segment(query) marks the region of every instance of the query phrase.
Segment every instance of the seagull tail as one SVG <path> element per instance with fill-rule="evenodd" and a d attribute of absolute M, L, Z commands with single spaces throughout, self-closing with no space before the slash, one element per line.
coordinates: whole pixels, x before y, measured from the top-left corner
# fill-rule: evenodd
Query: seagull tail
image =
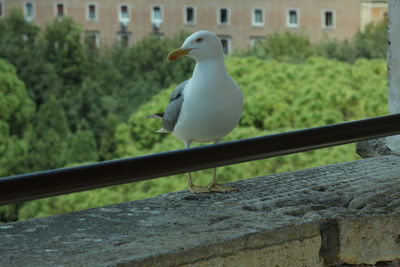
<path fill-rule="evenodd" d="M 160 129 L 155 132 L 158 133 L 168 133 L 171 132 L 163 128 Z"/>
<path fill-rule="evenodd" d="M 146 115 L 145 118 L 150 118 L 159 119 L 163 119 L 164 113 L 162 112 L 163 113 L 159 113 L 148 115 Z"/>

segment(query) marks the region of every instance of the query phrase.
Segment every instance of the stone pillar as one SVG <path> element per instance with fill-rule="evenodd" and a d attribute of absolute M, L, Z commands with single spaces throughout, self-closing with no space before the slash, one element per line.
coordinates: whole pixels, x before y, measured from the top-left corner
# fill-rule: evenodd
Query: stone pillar
<path fill-rule="evenodd" d="M 388 53 L 387 57 L 388 71 L 388 81 L 389 85 L 388 94 L 388 110 L 390 114 L 400 113 L 400 15 L 400 0 L 389 0 L 388 13 Z M 361 142 L 357 144 L 357 153 L 363 157 L 370 157 L 388 154 L 395 154 L 400 155 L 400 135 Z"/>
<path fill-rule="evenodd" d="M 396 113 L 400 113 L 400 15 L 400 0 L 389 0 L 389 7 L 388 14 L 389 18 L 388 31 L 388 78 L 389 86 L 388 101 L 388 105 L 389 113 L 393 114 Z M 388 147 L 393 151 L 400 152 L 400 135 L 388 137 Z"/>

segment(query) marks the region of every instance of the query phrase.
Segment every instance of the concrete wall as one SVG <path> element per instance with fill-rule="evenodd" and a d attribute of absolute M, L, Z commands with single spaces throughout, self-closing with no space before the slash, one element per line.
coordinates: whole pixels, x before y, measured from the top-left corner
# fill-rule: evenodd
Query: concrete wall
<path fill-rule="evenodd" d="M 380 21 L 385 18 L 388 14 L 388 1 L 386 0 L 364 0 L 363 2 L 362 0 L 361 13 L 361 28 L 363 29 L 367 24 L 372 22 L 376 23 Z"/>
<path fill-rule="evenodd" d="M 185 191 L 166 194 L 150 199 L 125 203 L 50 217 L 0 225 L 0 266 L 155 266 L 339 266 L 343 264 L 378 264 L 377 266 L 400 266 L 400 156 L 390 155 L 287 173 L 245 180 L 232 184 L 241 191 L 228 194 L 206 194 L 196 195 Z"/>

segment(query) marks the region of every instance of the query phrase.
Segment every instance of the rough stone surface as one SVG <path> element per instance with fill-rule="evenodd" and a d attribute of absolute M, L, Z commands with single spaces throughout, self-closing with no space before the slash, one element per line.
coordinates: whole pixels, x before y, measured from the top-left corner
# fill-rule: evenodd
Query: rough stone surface
<path fill-rule="evenodd" d="M 364 158 L 381 156 L 384 155 L 400 155 L 397 151 L 392 151 L 388 144 L 388 139 L 389 138 L 385 137 L 383 138 L 375 139 L 364 141 L 357 143 L 356 148 L 356 150 L 357 154 Z"/>
<path fill-rule="evenodd" d="M 209 194 L 195 195 L 185 191 L 166 194 L 150 199 L 125 203 L 28 221 L 0 225 L 0 266 L 170 266 L 183 265 L 206 266 L 315 266 L 346 264 L 373 264 L 385 261 L 395 265 L 400 255 L 400 156 L 390 155 L 351 162 L 245 180 L 231 184 L 241 191 L 228 194 Z"/>

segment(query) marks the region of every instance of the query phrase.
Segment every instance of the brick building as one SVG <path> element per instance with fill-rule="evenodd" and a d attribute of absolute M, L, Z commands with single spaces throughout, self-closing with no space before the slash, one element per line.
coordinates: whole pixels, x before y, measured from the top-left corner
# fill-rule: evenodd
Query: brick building
<path fill-rule="evenodd" d="M 58 17 L 69 16 L 82 25 L 84 32 L 90 39 L 93 46 L 106 46 L 118 41 L 128 46 L 151 32 L 163 36 L 171 36 L 182 30 L 192 32 L 202 29 L 213 31 L 220 36 L 226 52 L 230 52 L 234 48 L 246 49 L 251 47 L 255 42 L 271 33 L 279 31 L 292 31 L 308 35 L 312 41 L 318 41 L 328 35 L 338 39 L 350 38 L 359 29 L 368 23 L 381 20 L 387 14 L 387 0 L 214 0 L 105 0 L 0 0 L 0 17 L 5 16 L 12 7 L 21 7 L 26 19 L 43 27 L 47 23 Z"/>

